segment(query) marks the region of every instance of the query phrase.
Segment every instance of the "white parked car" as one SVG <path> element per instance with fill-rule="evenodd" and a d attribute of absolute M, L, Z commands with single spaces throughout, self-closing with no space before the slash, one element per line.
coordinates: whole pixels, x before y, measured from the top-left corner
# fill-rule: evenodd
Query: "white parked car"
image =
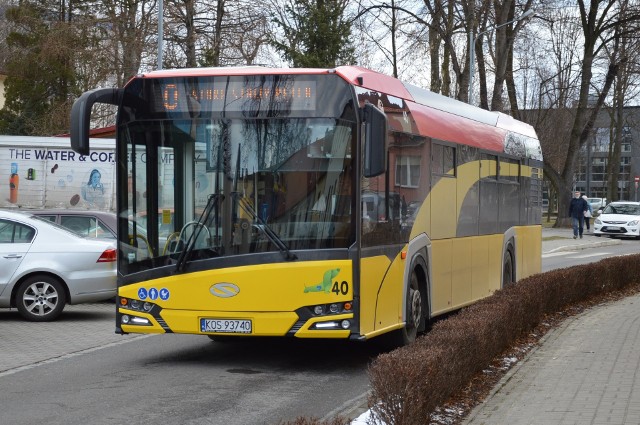
<path fill-rule="evenodd" d="M 633 202 L 622 201 L 618 202 L 613 202 L 607 205 L 602 212 L 594 221 L 594 235 L 597 236 L 605 235 L 616 236 L 640 238 L 640 202 Z"/>
<path fill-rule="evenodd" d="M 2 210 L 0 214 L 0 307 L 15 307 L 24 318 L 33 321 L 49 321 L 58 317 L 66 304 L 74 304 L 103 301 L 114 297 L 116 293 L 116 251 L 115 242 L 82 237 L 60 226 L 28 213 Z"/>

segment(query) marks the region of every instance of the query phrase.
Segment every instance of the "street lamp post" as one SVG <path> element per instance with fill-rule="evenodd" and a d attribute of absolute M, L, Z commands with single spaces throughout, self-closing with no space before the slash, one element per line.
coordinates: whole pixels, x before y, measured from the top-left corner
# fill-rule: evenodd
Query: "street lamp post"
<path fill-rule="evenodd" d="M 528 9 L 519 17 L 494 27 L 481 32 L 475 37 L 474 36 L 472 28 L 469 33 L 469 68 L 470 72 L 469 76 L 468 99 L 468 103 L 471 104 L 473 103 L 473 83 L 475 71 L 474 69 L 475 59 L 475 44 L 478 39 L 481 35 L 491 31 L 493 31 L 504 26 L 523 19 L 528 17 L 534 14 L 534 9 Z"/>
<path fill-rule="evenodd" d="M 163 55 L 163 33 L 164 35 L 163 28 L 163 0 L 158 0 L 158 39 L 157 52 L 158 50 L 157 59 L 157 69 L 160 70 L 162 69 Z"/>

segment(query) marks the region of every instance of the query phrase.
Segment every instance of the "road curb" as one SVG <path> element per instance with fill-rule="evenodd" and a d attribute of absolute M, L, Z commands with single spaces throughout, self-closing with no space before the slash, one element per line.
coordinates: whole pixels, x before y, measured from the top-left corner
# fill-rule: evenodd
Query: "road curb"
<path fill-rule="evenodd" d="M 620 240 L 605 240 L 601 241 L 589 242 L 571 245 L 571 244 L 554 248 L 543 252 L 543 254 L 547 254 L 556 252 L 581 250 L 606 246 L 620 245 L 623 242 Z"/>

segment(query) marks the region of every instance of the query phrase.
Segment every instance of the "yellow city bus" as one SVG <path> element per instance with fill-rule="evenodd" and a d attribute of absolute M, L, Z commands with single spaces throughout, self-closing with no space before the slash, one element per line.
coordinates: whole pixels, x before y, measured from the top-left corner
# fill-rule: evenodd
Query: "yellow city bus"
<path fill-rule="evenodd" d="M 88 154 L 90 113 L 94 102 L 117 105 L 117 139 L 118 285 L 116 327 L 118 333 L 183 333 L 208 335 L 212 340 L 260 336 L 365 340 L 385 334 L 399 344 L 411 343 L 433 317 L 467 306 L 510 283 L 541 271 L 541 202 L 542 154 L 534 129 L 504 114 L 482 110 L 363 68 L 348 66 L 331 69 L 279 69 L 252 67 L 163 70 L 137 75 L 122 88 L 89 90 L 75 102 L 72 112 L 71 145 L 79 153 Z"/>

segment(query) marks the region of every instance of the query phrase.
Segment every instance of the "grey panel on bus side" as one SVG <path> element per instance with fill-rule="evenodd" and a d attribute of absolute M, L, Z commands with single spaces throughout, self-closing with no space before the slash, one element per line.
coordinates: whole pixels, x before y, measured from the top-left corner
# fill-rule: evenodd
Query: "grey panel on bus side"
<path fill-rule="evenodd" d="M 500 197 L 499 192 L 499 183 L 494 179 L 486 178 L 480 181 L 480 218 L 479 235 L 499 233 L 498 213 Z"/>
<path fill-rule="evenodd" d="M 499 200 L 498 214 L 499 230 L 501 234 L 511 227 L 519 225 L 520 198 L 519 197 L 520 185 L 512 183 L 508 183 L 498 182 Z"/>

